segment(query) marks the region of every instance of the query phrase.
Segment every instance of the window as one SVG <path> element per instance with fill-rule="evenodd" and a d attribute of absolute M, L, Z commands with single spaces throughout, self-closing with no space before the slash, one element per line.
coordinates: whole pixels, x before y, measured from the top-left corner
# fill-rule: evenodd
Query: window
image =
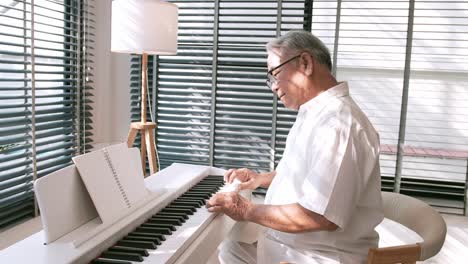
<path fill-rule="evenodd" d="M 466 105 L 468 92 L 467 81 L 468 64 L 466 59 L 468 55 L 467 37 L 462 33 L 468 31 L 468 3 L 464 1 L 360 1 L 350 0 L 348 1 L 314 1 L 312 32 L 324 40 L 334 55 L 337 79 L 349 81 L 353 98 L 367 114 L 380 134 L 382 146 L 381 165 L 384 190 L 392 190 L 396 186 L 404 193 L 423 198 L 444 211 L 452 213 L 468 213 L 464 199 L 466 192 L 468 134 Z M 404 144 L 404 151 L 398 161 L 397 146 L 399 141 Z"/>
<path fill-rule="evenodd" d="M 92 87 L 92 56 L 90 46 L 93 38 L 91 20 L 92 15 L 90 1 L 67 0 L 63 1 L 39 0 L 31 1 L 27 0 L 23 1 L 3 1 L 0 5 L 0 158 L 0 228 L 36 214 L 32 184 L 34 180 L 71 164 L 71 156 L 85 152 L 91 142 L 90 100 Z"/>
<path fill-rule="evenodd" d="M 171 1 L 179 5 L 179 47 L 177 56 L 160 56 L 151 60 L 153 99 L 153 107 L 158 125 L 156 137 L 162 168 L 174 162 L 206 164 L 222 167 L 248 167 L 263 171 L 274 169 L 282 155 L 287 134 L 295 119 L 296 113 L 287 109 L 274 97 L 265 84 L 266 64 L 265 42 L 291 29 L 308 29 L 323 40 L 331 52 L 337 79 L 348 81 L 352 96 L 369 117 L 380 134 L 382 146 L 381 167 L 384 190 L 398 189 L 405 193 L 424 198 L 441 209 L 453 213 L 468 212 L 465 204 L 468 149 L 467 103 L 468 99 L 468 49 L 466 33 L 468 29 L 468 4 L 464 1 L 389 1 L 327 0 L 305 1 L 261 1 L 222 0 L 218 1 Z M 139 119 L 139 58 L 134 56 L 132 76 L 133 118 Z M 405 147 L 398 151 L 399 141 Z"/>

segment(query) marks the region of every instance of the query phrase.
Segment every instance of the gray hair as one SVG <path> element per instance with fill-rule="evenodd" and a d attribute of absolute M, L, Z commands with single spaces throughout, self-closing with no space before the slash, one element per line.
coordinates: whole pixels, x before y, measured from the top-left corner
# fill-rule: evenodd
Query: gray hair
<path fill-rule="evenodd" d="M 298 30 L 288 32 L 284 35 L 278 38 L 272 40 L 267 43 L 266 47 L 267 51 L 271 51 L 274 49 L 281 49 L 287 52 L 294 53 L 307 52 L 315 58 L 318 63 L 322 64 L 327 66 L 330 71 L 332 70 L 332 65 L 330 53 L 328 49 L 321 40 L 308 31 Z"/>

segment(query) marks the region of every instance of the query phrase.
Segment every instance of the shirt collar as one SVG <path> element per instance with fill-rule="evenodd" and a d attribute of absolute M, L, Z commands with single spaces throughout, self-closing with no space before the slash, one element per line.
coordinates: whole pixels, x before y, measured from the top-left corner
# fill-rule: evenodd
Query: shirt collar
<path fill-rule="evenodd" d="M 335 86 L 330 88 L 303 104 L 299 107 L 298 115 L 300 115 L 304 114 L 309 111 L 319 111 L 324 106 L 325 106 L 328 101 L 333 98 L 337 98 L 350 95 L 349 94 L 349 90 L 347 82 L 340 82 Z"/>

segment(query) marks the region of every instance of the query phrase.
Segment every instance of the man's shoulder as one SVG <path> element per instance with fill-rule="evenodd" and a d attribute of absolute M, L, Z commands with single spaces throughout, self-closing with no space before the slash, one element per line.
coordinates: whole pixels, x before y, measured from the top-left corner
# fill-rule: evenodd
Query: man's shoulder
<path fill-rule="evenodd" d="M 371 122 L 365 113 L 361 109 L 352 99 L 335 98 L 315 116 L 308 116 L 310 124 L 314 124 L 315 129 L 320 127 L 327 128 L 343 129 L 347 130 L 351 133 L 360 133 L 364 132 L 366 133 L 377 134 L 377 133 Z"/>

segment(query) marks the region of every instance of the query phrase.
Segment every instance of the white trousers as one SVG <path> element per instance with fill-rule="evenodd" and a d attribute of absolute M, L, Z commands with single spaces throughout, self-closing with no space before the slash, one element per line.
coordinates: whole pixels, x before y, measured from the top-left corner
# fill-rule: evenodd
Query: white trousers
<path fill-rule="evenodd" d="M 225 239 L 221 244 L 218 249 L 219 249 L 219 253 L 218 257 L 220 264 L 257 264 L 257 244 L 256 242 L 252 244 Z"/>
<path fill-rule="evenodd" d="M 309 252 L 309 254 L 304 254 L 284 245 L 260 236 L 258 241 L 252 244 L 235 241 L 227 239 L 222 242 L 219 248 L 219 252 L 218 259 L 221 264 L 271 264 L 291 263 L 326 264 L 339 264 L 340 262 L 336 257 L 328 257 L 321 254 L 316 254 Z M 362 263 L 358 259 L 348 259 L 348 260 L 340 263 L 353 264 Z"/>

